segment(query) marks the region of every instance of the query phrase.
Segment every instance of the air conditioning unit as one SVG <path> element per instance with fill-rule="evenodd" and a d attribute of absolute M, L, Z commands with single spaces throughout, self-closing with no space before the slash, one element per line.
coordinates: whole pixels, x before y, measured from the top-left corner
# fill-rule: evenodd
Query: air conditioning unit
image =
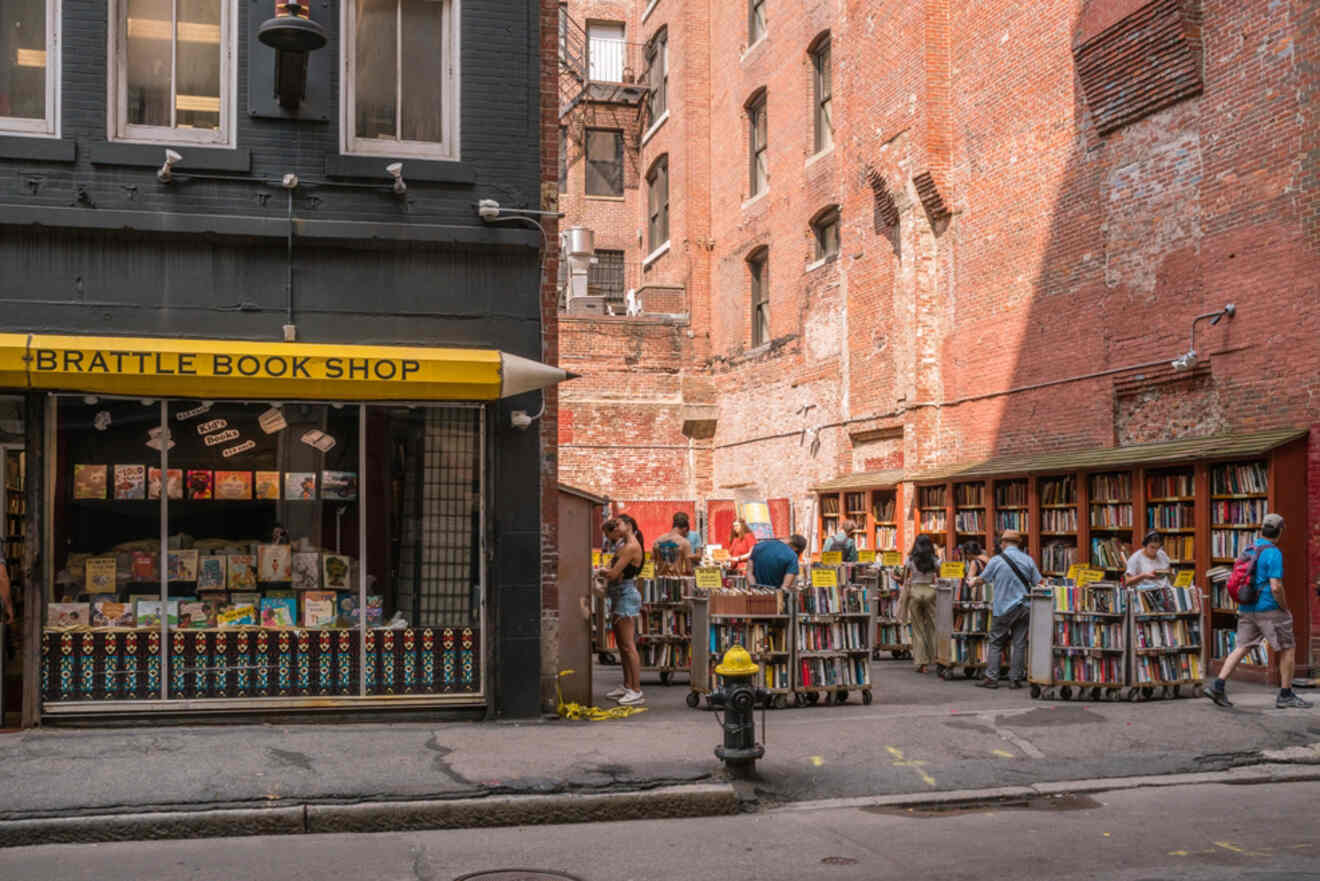
<path fill-rule="evenodd" d="M 568 299 L 568 315 L 599 315 L 603 316 L 609 314 L 606 303 L 606 298 L 602 296 L 587 295 L 589 296 L 573 296 Z"/>

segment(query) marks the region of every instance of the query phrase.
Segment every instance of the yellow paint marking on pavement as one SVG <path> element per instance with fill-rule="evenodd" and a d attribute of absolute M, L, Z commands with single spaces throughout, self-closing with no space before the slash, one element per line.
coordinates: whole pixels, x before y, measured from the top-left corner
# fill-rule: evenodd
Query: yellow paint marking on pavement
<path fill-rule="evenodd" d="M 911 767 L 921 778 L 928 785 L 933 786 L 937 785 L 935 779 L 922 769 L 928 763 L 920 760 L 905 760 L 901 751 L 891 746 L 886 746 L 887 750 L 895 760 L 891 764 L 896 767 Z"/>
<path fill-rule="evenodd" d="M 1228 842 L 1220 842 L 1218 841 L 1213 843 L 1218 847 L 1237 853 L 1245 853 L 1244 849 L 1236 846 Z"/>
<path fill-rule="evenodd" d="M 1168 851 L 1168 855 L 1175 856 L 1188 856 L 1189 852 L 1185 850 Z"/>
<path fill-rule="evenodd" d="M 812 756 L 808 759 L 813 766 L 818 767 L 823 766 L 824 760 L 822 756 Z"/>
<path fill-rule="evenodd" d="M 1004 758 L 1015 758 L 1014 754 L 1010 752 L 996 749 L 992 751 L 994 755 Z"/>

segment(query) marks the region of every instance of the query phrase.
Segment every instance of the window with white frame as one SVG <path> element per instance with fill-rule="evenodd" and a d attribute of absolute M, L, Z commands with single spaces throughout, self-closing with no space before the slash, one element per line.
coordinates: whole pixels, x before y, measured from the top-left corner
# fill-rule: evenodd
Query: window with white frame
<path fill-rule="evenodd" d="M 648 91 L 647 100 L 648 124 L 654 124 L 667 110 L 668 49 L 667 44 L 667 28 L 662 28 L 647 44 L 645 53 Z"/>
<path fill-rule="evenodd" d="M 234 51 L 237 5 L 223 0 L 111 0 L 111 80 L 113 84 L 110 137 L 123 140 L 185 142 L 233 146 L 234 123 L 235 59 Z"/>
<path fill-rule="evenodd" d="M 458 0 L 342 0 L 344 79 L 342 142 L 344 152 L 352 154 L 413 157 L 446 160 L 459 160 L 459 23 Z"/>
<path fill-rule="evenodd" d="M 625 63 L 625 25 L 620 22 L 588 22 L 588 57 L 589 79 L 598 82 L 619 83 L 624 81 Z"/>
<path fill-rule="evenodd" d="M 0 133 L 54 136 L 58 134 L 59 76 L 59 38 L 60 0 L 3 0 L 0 4 Z"/>

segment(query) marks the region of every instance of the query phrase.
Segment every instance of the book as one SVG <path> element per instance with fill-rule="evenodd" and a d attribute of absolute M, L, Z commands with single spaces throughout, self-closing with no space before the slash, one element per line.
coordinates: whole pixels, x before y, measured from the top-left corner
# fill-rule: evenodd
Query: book
<path fill-rule="evenodd" d="M 230 605 L 251 605 L 254 609 L 258 608 L 263 595 L 258 591 L 235 591 L 230 593 L 229 599 Z"/>
<path fill-rule="evenodd" d="M 208 500 L 213 498 L 213 473 L 209 470 L 188 470 L 187 475 L 188 499 Z"/>
<path fill-rule="evenodd" d="M 325 500 L 339 500 L 346 501 L 357 500 L 357 472 L 322 470 L 321 485 L 321 497 Z"/>
<path fill-rule="evenodd" d="M 321 555 L 317 552 L 300 552 L 292 555 L 291 572 L 292 587 L 297 590 L 315 590 L 320 587 L 321 563 Z"/>
<path fill-rule="evenodd" d="M 134 581 L 144 582 L 159 581 L 158 554 L 148 551 L 132 551 L 131 574 Z"/>
<path fill-rule="evenodd" d="M 138 600 L 134 605 L 134 614 L 136 626 L 160 628 L 161 620 L 161 602 L 158 598 L 150 600 Z M 177 628 L 179 623 L 178 619 L 180 604 L 178 600 L 169 600 L 166 607 L 168 618 L 168 626 L 172 629 Z"/>
<path fill-rule="evenodd" d="M 74 464 L 74 475 L 73 496 L 75 500 L 89 499 L 106 499 L 107 483 L 107 465 Z"/>
<path fill-rule="evenodd" d="M 85 580 L 87 593 L 94 594 L 114 593 L 117 589 L 116 576 L 116 562 L 113 556 L 91 557 L 85 560 Z"/>
<path fill-rule="evenodd" d="M 217 604 L 207 600 L 198 600 L 194 601 L 181 601 L 179 606 L 178 619 L 178 625 L 180 629 L 199 629 L 212 628 L 216 626 L 216 620 Z"/>
<path fill-rule="evenodd" d="M 256 560 L 254 556 L 249 554 L 231 554 L 226 557 L 227 565 L 227 587 L 231 590 L 245 590 L 255 588 L 257 582 L 256 575 Z"/>
<path fill-rule="evenodd" d="M 254 480 L 255 498 L 259 500 L 280 500 L 281 496 L 280 489 L 280 471 L 256 471 Z"/>
<path fill-rule="evenodd" d="M 253 605 L 226 605 L 219 610 L 216 617 L 216 627 L 227 628 L 255 625 L 256 621 L 256 613 Z"/>
<path fill-rule="evenodd" d="M 227 585 L 227 556 L 200 556 L 198 560 L 197 573 L 197 590 L 224 590 Z"/>
<path fill-rule="evenodd" d="M 123 465 L 115 464 L 114 470 L 115 499 L 138 500 L 145 498 L 146 484 L 146 467 L 142 465 Z"/>
<path fill-rule="evenodd" d="M 108 600 L 92 602 L 92 625 L 98 627 L 134 627 L 134 617 L 131 605 L 127 603 L 121 603 Z"/>
<path fill-rule="evenodd" d="M 332 449 L 336 444 L 336 439 L 330 435 L 318 429 L 310 429 L 304 432 L 300 439 L 303 443 L 313 447 L 324 453 Z"/>
<path fill-rule="evenodd" d="M 167 470 L 168 499 L 183 499 L 183 470 L 171 468 Z M 157 467 L 148 468 L 148 498 L 159 501 L 161 492 L 161 470 Z"/>
<path fill-rule="evenodd" d="M 214 493 L 216 499 L 227 500 L 248 500 L 252 499 L 253 481 L 253 475 L 251 471 L 224 471 L 216 470 L 214 474 Z"/>
<path fill-rule="evenodd" d="M 197 580 L 198 553 L 197 549 L 168 550 L 166 564 L 169 582 L 191 582 Z"/>
<path fill-rule="evenodd" d="M 297 625 L 297 603 L 295 598 L 277 598 L 267 597 L 260 600 L 260 622 L 262 627 L 291 627 Z"/>
<path fill-rule="evenodd" d="M 357 627 L 359 623 L 359 598 L 357 594 L 350 593 L 338 595 L 338 611 L 339 623 L 341 627 Z M 378 595 L 367 595 L 367 627 L 377 627 L 381 625 L 383 617 L 383 597 Z"/>
<path fill-rule="evenodd" d="M 285 472 L 284 477 L 284 500 L 316 500 L 316 474 L 312 472 Z"/>
<path fill-rule="evenodd" d="M 287 422 L 281 410 L 275 407 L 270 407 L 259 415 L 258 422 L 264 433 L 269 434 L 273 434 L 286 428 Z"/>
<path fill-rule="evenodd" d="M 292 579 L 292 553 L 290 545 L 268 545 L 264 544 L 258 546 L 257 560 L 258 566 L 258 582 L 266 583 L 271 582 L 286 582 Z"/>
<path fill-rule="evenodd" d="M 90 624 L 90 603 L 49 603 L 48 608 L 46 625 L 52 627 L 64 627 L 85 626 Z"/>
<path fill-rule="evenodd" d="M 326 589 L 335 590 L 346 590 L 351 588 L 350 581 L 351 561 L 350 556 L 326 553 L 322 557 L 322 564 L 323 584 Z"/>
<path fill-rule="evenodd" d="M 303 609 L 302 622 L 304 627 L 317 628 L 334 627 L 336 622 L 336 594 L 332 591 L 307 591 L 302 594 L 302 603 Z"/>

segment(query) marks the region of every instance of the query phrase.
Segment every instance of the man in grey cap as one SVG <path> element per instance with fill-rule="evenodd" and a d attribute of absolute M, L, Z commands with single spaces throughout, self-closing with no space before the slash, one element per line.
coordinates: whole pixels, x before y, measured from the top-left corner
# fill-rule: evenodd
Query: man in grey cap
<path fill-rule="evenodd" d="M 1292 618 L 1283 584 L 1283 557 L 1275 542 L 1284 530 L 1284 518 L 1276 513 L 1267 513 L 1262 521 L 1261 536 L 1255 543 L 1258 553 L 1252 578 L 1258 592 L 1256 603 L 1240 604 L 1235 648 L 1225 660 L 1207 695 L 1218 706 L 1233 706 L 1226 696 L 1225 683 L 1243 657 L 1262 640 L 1266 641 L 1278 656 L 1281 688 L 1276 701 L 1276 708 L 1309 708 L 1311 704 L 1293 693 L 1291 686 L 1295 665 L 1295 643 Z"/>
<path fill-rule="evenodd" d="M 1012 648 L 1010 671 L 1010 686 L 1019 689 L 1025 677 L 1025 658 L 1029 617 L 1029 598 L 1031 588 L 1040 583 L 1043 579 L 1035 563 L 1029 555 L 1020 548 L 1023 536 L 1015 530 L 1006 530 L 999 538 L 1004 551 L 991 559 L 979 578 L 973 579 L 973 583 L 990 582 L 993 586 L 993 622 L 989 636 L 985 677 L 977 686 L 998 689 L 1002 648 L 1011 638 Z"/>

